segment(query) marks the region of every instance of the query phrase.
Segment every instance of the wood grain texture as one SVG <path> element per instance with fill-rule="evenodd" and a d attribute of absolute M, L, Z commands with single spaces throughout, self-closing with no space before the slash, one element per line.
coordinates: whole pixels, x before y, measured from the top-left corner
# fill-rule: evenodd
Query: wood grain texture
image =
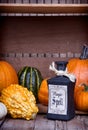
<path fill-rule="evenodd" d="M 1 127 L 0 126 L 0 130 L 10 130 L 14 129 L 15 130 L 19 129 L 20 130 L 25 130 L 23 129 L 28 130 L 33 130 L 34 126 L 34 120 L 27 121 L 22 119 L 14 119 L 7 117 L 5 121 Z"/>
<path fill-rule="evenodd" d="M 35 122 L 35 126 L 34 130 L 55 130 L 55 121 L 51 120 L 53 121 L 47 119 L 46 116 L 47 115 L 42 114 L 42 115 L 38 115 Z M 42 116 L 42 118 L 40 117 Z"/>
<path fill-rule="evenodd" d="M 88 5 L 86 4 L 0 4 L 0 12 L 3 13 L 47 13 L 45 14 L 50 13 L 88 13 Z"/>
<path fill-rule="evenodd" d="M 5 120 L 5 118 L 1 119 L 0 120 L 0 128 L 2 126 Z"/>
<path fill-rule="evenodd" d="M 37 114 L 36 118 L 37 119 L 28 121 L 21 119 L 13 119 L 9 117 L 6 118 L 6 119 L 0 128 L 0 130 L 10 130 L 14 129 L 15 130 L 19 129 L 20 130 L 25 130 L 23 129 L 28 130 L 88 130 L 88 116 L 79 116 L 79 115 L 74 117 L 74 118 L 68 121 L 55 120 L 51 120 L 47 119 L 46 114 Z"/>

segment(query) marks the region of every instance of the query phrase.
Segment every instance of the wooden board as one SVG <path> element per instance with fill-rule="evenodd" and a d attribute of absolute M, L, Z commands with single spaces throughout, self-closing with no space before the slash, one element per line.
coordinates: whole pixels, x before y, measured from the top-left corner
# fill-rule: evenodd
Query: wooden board
<path fill-rule="evenodd" d="M 34 126 L 34 120 L 30 120 L 30 122 L 26 120 L 20 119 L 13 119 L 10 117 L 6 117 L 6 119 L 0 128 L 0 130 L 13 130 L 11 129 L 18 130 L 33 130 Z"/>
<path fill-rule="evenodd" d="M 0 12 L 3 13 L 88 13 L 88 4 L 19 4 L 15 3 L 17 4 L 0 4 Z"/>
<path fill-rule="evenodd" d="M 5 120 L 5 118 L 1 119 L 0 120 L 0 127 L 1 127 Z"/>
<path fill-rule="evenodd" d="M 6 117 L 6 119 L 0 128 L 0 130 L 13 130 L 11 129 L 16 130 L 88 130 L 88 117 L 86 116 L 76 116 L 72 119 L 68 121 L 55 120 L 51 120 L 47 119 L 46 114 L 38 114 L 35 119 L 36 120 L 29 120 L 29 121 L 22 119 L 13 119 L 9 117 Z"/>

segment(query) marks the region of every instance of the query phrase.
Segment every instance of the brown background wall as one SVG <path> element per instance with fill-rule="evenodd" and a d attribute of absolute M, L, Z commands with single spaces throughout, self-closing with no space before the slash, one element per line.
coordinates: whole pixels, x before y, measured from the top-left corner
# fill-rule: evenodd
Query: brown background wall
<path fill-rule="evenodd" d="M 0 17 L 0 58 L 8 61 L 15 67 L 17 71 L 23 66 L 27 65 L 37 67 L 42 73 L 43 77 L 47 77 L 51 76 L 51 72 L 49 70 L 49 65 L 50 65 L 52 61 L 64 60 L 68 60 L 71 58 L 75 57 L 79 57 L 82 49 L 83 44 L 88 44 L 88 16 L 70 16 L 52 17 L 48 16 L 40 17 L 33 17 L 29 16 L 31 17 Z"/>

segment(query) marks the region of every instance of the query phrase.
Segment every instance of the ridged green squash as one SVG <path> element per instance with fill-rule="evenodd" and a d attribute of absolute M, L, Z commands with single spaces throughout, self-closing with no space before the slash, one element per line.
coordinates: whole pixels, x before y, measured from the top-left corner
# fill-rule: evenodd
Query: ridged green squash
<path fill-rule="evenodd" d="M 18 76 L 19 84 L 25 87 L 30 91 L 32 91 L 37 101 L 38 99 L 38 91 L 40 87 L 40 85 L 43 79 L 41 73 L 38 69 L 33 67 L 26 66 L 24 67 L 18 72 Z"/>

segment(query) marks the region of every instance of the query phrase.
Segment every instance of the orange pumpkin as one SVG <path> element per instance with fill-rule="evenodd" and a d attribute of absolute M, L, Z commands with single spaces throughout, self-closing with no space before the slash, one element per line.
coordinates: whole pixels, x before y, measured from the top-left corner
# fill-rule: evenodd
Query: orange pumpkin
<path fill-rule="evenodd" d="M 78 85 L 80 86 L 76 86 L 74 90 L 74 100 L 76 97 L 77 92 L 84 90 L 84 86 L 82 85 Z"/>
<path fill-rule="evenodd" d="M 83 83 L 88 84 L 88 47 L 86 44 L 83 48 L 83 51 L 80 58 L 76 58 L 70 59 L 67 65 L 68 72 L 73 73 L 76 77 L 76 86 L 78 86 Z"/>
<path fill-rule="evenodd" d="M 75 87 L 77 88 L 74 99 L 75 99 L 75 106 L 77 110 L 84 111 L 88 111 L 88 86 L 84 85 L 83 87 L 83 85 L 81 86 L 77 87 L 79 86 Z"/>
<path fill-rule="evenodd" d="M 41 84 L 40 87 L 39 91 L 38 92 L 38 99 L 40 103 L 44 105 L 48 105 L 48 90 L 47 79 L 44 79 Z"/>
<path fill-rule="evenodd" d="M 17 74 L 15 70 L 12 66 L 11 64 L 6 61 L 0 61 L 0 91 L 4 88 L 10 85 L 11 84 L 18 84 L 18 78 Z"/>

